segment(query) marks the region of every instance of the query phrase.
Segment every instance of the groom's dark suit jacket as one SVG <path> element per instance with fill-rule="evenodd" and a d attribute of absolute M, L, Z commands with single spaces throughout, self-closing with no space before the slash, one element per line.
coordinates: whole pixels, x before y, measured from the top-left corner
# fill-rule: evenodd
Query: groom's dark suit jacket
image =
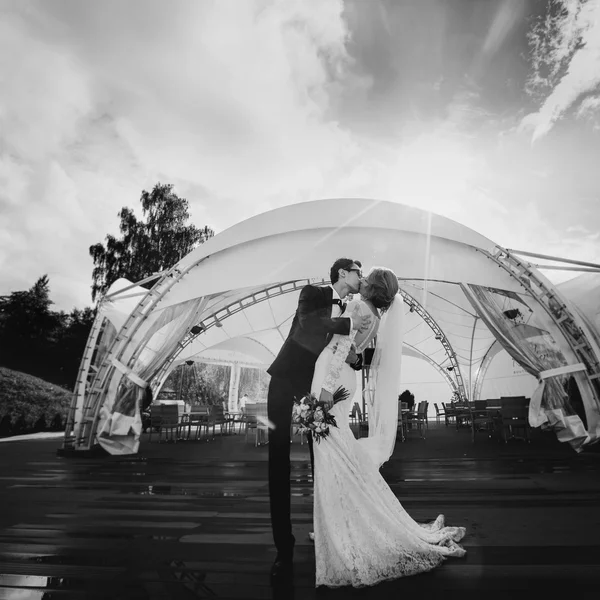
<path fill-rule="evenodd" d="M 345 317 L 331 318 L 333 291 L 331 287 L 319 287 L 307 284 L 301 291 L 297 310 L 293 320 L 289 334 L 277 357 L 267 371 L 271 376 L 290 380 L 301 394 L 310 392 L 314 369 L 317 358 L 335 333 L 345 335 L 350 334 L 351 320 Z"/>

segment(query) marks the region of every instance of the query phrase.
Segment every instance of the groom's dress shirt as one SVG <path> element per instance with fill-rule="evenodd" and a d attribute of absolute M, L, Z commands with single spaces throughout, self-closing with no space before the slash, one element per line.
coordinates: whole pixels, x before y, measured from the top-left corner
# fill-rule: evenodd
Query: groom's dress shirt
<path fill-rule="evenodd" d="M 330 285 L 333 293 L 332 302 L 332 317 L 337 317 L 342 315 L 346 318 L 349 318 L 351 322 L 351 331 L 353 326 L 351 316 L 345 314 L 346 302 L 340 298 L 335 289 Z M 362 366 L 362 356 L 358 356 L 355 362 L 349 365 L 356 370 L 360 370 Z M 343 305 L 343 308 L 339 305 Z"/>
<path fill-rule="evenodd" d="M 344 318 L 350 318 L 351 326 L 351 332 L 352 330 L 352 318 L 348 315 L 343 315 L 346 302 L 341 298 L 333 286 L 329 286 L 332 291 L 332 309 L 331 318 L 337 318 L 341 316 L 344 316 Z M 344 307 L 342 310 L 342 304 Z"/>
<path fill-rule="evenodd" d="M 332 292 L 332 311 L 331 318 L 339 317 L 342 313 L 341 308 L 337 303 L 339 300 L 343 305 L 343 301 L 333 286 L 329 286 Z"/>

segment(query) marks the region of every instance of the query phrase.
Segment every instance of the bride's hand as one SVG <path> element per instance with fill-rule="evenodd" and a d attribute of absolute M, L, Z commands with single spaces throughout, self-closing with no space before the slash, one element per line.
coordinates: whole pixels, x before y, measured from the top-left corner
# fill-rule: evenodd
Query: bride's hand
<path fill-rule="evenodd" d="M 354 345 L 350 348 L 350 349 L 346 358 L 345 361 L 347 364 L 351 365 L 355 364 L 358 358 Z"/>
<path fill-rule="evenodd" d="M 333 399 L 333 394 L 330 392 L 322 388 L 320 395 L 319 400 L 320 401 L 324 402 L 325 404 L 326 409 L 329 410 L 333 405 L 334 404 Z"/>

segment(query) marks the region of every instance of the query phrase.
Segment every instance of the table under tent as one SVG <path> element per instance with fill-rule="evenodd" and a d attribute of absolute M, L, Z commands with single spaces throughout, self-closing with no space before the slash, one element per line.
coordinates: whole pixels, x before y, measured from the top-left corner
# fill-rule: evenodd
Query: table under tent
<path fill-rule="evenodd" d="M 600 439 L 600 330 L 598 293 L 590 300 L 589 289 L 598 290 L 598 273 L 588 273 L 557 287 L 519 253 L 507 249 L 451 219 L 396 203 L 363 199 L 333 199 L 296 204 L 257 215 L 226 230 L 196 248 L 172 268 L 156 276 L 151 290 L 121 279 L 113 285 L 100 304 L 81 365 L 64 442 L 65 451 L 86 451 L 99 444 L 112 454 L 126 454 L 138 451 L 141 428 L 140 408 L 150 388 L 156 398 L 172 370 L 189 361 L 231 363 L 234 393 L 236 364 L 264 369 L 270 364 L 286 337 L 304 284 L 328 285 L 330 265 L 340 256 L 361 260 L 365 273 L 373 266 L 387 266 L 397 274 L 404 306 L 402 379 L 415 385 L 416 364 L 424 364 L 446 387 L 445 394 L 464 401 L 518 394 L 530 395 L 529 418 L 531 426 L 553 429 L 560 440 L 569 443 L 578 451 Z M 565 391 L 568 380 L 577 385 L 579 405 L 575 405 Z"/>

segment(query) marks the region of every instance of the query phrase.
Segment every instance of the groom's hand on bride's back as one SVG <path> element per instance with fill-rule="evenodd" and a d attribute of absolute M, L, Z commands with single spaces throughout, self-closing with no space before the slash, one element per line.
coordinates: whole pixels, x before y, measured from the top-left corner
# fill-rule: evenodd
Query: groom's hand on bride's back
<path fill-rule="evenodd" d="M 372 319 L 373 319 L 372 315 L 361 315 L 360 310 L 358 307 L 353 310 L 351 317 L 352 319 L 352 325 L 353 329 L 357 330 L 361 333 L 365 331 L 370 327 Z"/>

